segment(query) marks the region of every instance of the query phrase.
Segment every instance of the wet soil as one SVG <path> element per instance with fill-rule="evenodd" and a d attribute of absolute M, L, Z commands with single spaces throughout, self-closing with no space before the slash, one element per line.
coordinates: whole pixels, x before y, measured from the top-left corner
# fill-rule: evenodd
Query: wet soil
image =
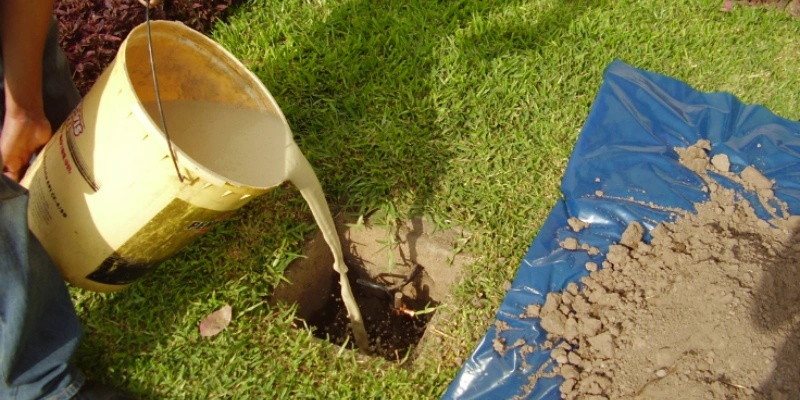
<path fill-rule="evenodd" d="M 370 340 L 373 355 L 380 356 L 389 360 L 398 361 L 405 358 L 408 351 L 416 345 L 425 333 L 427 324 L 434 313 L 410 316 L 407 310 L 422 310 L 438 306 L 440 302 L 430 297 L 424 287 L 421 273 L 408 284 L 414 286 L 415 297 L 406 296 L 401 290 L 391 291 L 391 296 L 385 291 L 358 282 L 367 282 L 385 287 L 401 282 L 405 277 L 398 274 L 381 277 L 380 283 L 370 281 L 369 274 L 353 262 L 349 262 L 348 276 L 350 280 L 354 295 L 362 313 Z M 319 310 L 313 313 L 306 321 L 310 326 L 315 327 L 314 335 L 338 345 L 345 345 L 349 348 L 353 348 L 347 313 L 339 292 L 338 274 L 335 274 L 332 284 L 330 300 Z M 401 304 L 395 307 L 395 293 L 401 294 Z"/>
<path fill-rule="evenodd" d="M 370 225 L 368 221 L 360 224 L 355 219 L 339 216 L 336 221 L 348 271 L 348 278 L 366 325 L 372 354 L 393 361 L 405 361 L 424 336 L 428 323 L 436 313 L 436 308 L 448 302 L 450 287 L 460 278 L 463 265 L 471 259 L 457 249 L 470 234 L 456 228 L 436 231 L 426 219 L 419 217 L 404 222 L 392 230 Z M 354 350 L 353 338 L 349 328 L 349 319 L 340 295 L 338 274 L 332 270 L 332 257 L 321 235 L 317 234 L 304 248 L 304 257 L 293 262 L 285 273 L 290 283 L 279 285 L 269 301 L 274 304 L 281 302 L 298 304 L 298 326 L 308 326 L 317 337 Z M 386 245 L 390 234 L 393 245 Z"/>

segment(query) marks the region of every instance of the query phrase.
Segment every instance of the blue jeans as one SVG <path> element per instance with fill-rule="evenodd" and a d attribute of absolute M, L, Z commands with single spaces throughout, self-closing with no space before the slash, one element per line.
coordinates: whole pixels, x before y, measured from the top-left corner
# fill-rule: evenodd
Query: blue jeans
<path fill-rule="evenodd" d="M 84 383 L 83 374 L 69 363 L 81 339 L 82 330 L 63 279 L 37 239 L 29 231 L 27 221 L 27 191 L 4 176 L 0 180 L 0 399 L 71 399 Z M 66 59 L 59 49 L 57 28 L 53 19 L 48 35 L 44 58 L 44 88 L 45 112 L 53 128 L 57 129 L 81 98 L 72 81 Z M 0 58 L 0 131 L 5 110 L 2 87 L 2 61 Z"/>

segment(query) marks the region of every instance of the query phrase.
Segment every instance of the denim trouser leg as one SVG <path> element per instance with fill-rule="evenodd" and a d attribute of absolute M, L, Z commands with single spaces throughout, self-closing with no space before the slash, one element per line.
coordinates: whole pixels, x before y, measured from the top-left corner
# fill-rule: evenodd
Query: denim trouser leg
<path fill-rule="evenodd" d="M 29 231 L 27 221 L 27 191 L 3 176 L 0 180 L 0 399 L 70 399 L 84 383 L 83 375 L 69 363 L 83 334 L 63 279 L 37 239 Z M 59 49 L 57 28 L 54 19 L 47 37 L 44 59 L 44 90 L 45 112 L 55 131 L 81 99 L 72 81 L 66 59 Z M 4 112 L 2 90 L 2 60 L 0 60 L 0 131 Z"/>
<path fill-rule="evenodd" d="M 27 223 L 27 193 L 19 186 L 3 176 L 0 185 L 0 399 L 70 399 L 83 383 L 83 375 L 69 363 L 80 341 L 82 331 L 63 279 L 36 238 L 30 233 Z"/>

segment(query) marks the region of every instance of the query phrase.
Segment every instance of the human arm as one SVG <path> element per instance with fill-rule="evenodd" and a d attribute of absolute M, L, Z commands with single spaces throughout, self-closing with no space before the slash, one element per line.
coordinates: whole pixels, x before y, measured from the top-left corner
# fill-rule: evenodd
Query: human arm
<path fill-rule="evenodd" d="M 47 143 L 52 134 L 52 129 L 45 115 L 43 102 L 42 73 L 43 50 L 53 7 L 53 0 L 0 0 L 0 46 L 2 50 L 4 83 L 5 111 L 3 126 L 0 136 L 0 153 L 3 159 L 3 173 L 13 180 L 18 181 L 28 164 L 31 157 L 36 150 Z"/>
<path fill-rule="evenodd" d="M 151 8 L 156 6 L 160 4 L 161 2 L 161 0 L 149 0 L 149 6 Z M 145 0 L 139 0 L 139 2 L 143 5 L 147 6 L 148 4 L 148 2 Z"/>

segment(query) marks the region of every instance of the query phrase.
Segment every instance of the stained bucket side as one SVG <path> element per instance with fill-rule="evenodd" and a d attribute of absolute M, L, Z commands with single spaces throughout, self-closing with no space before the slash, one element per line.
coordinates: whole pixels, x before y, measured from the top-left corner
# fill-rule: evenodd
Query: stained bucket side
<path fill-rule="evenodd" d="M 178 178 L 159 119 L 146 111 L 144 104 L 155 100 L 150 66 L 146 28 L 142 25 L 133 30 L 122 46 L 117 56 L 69 118 L 59 129 L 29 170 L 22 183 L 31 191 L 30 226 L 68 281 L 78 286 L 97 291 L 115 291 L 126 287 L 251 200 L 281 182 L 255 187 L 228 179 L 224 171 L 215 171 L 196 162 L 177 146 L 176 151 L 183 181 Z M 155 61 L 162 100 L 203 101 L 268 113 L 284 125 L 276 136 L 291 142 L 291 135 L 283 115 L 269 92 L 257 78 L 218 44 L 179 23 L 156 21 L 151 26 Z M 238 132 L 220 132 L 235 138 Z"/>

